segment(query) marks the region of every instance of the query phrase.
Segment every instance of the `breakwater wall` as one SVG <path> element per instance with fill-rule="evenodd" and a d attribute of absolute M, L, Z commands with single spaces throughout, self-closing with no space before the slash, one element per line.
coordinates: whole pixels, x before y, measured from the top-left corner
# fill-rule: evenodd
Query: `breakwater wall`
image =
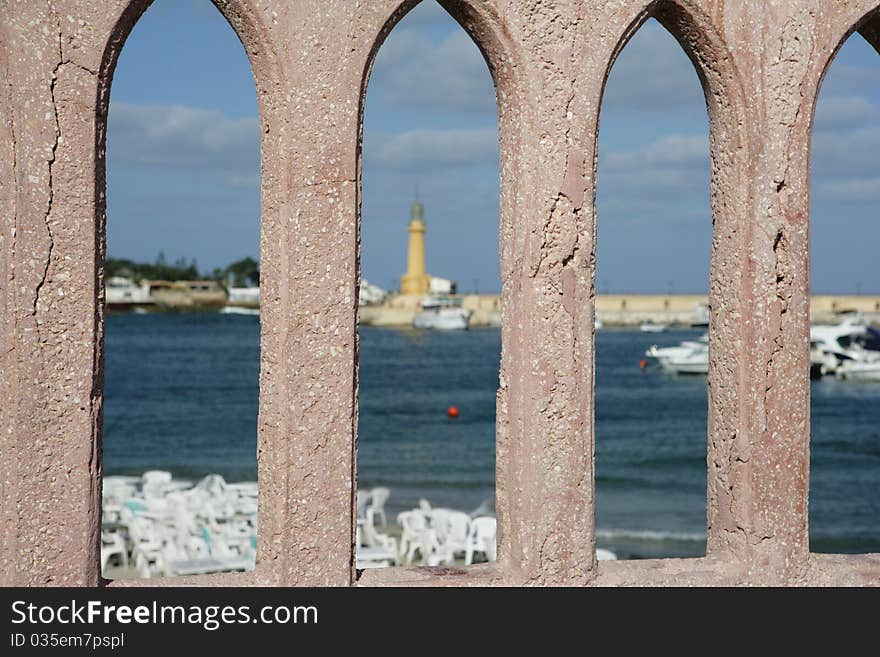
<path fill-rule="evenodd" d="M 645 295 L 625 294 L 621 295 L 598 295 L 596 299 L 596 311 L 598 319 L 607 326 L 631 326 L 650 321 L 656 323 L 689 325 L 700 320 L 699 309 L 708 303 L 707 295 Z M 853 311 L 863 313 L 871 322 L 880 323 L 880 296 L 866 295 L 816 295 L 811 298 L 811 318 L 813 322 L 833 322 L 839 313 Z M 391 295 L 381 304 L 363 305 L 360 309 L 360 323 L 369 326 L 408 326 L 419 309 L 420 295 Z M 462 305 L 473 311 L 471 327 L 501 325 L 500 295 L 471 295 L 455 295 L 462 300 Z"/>

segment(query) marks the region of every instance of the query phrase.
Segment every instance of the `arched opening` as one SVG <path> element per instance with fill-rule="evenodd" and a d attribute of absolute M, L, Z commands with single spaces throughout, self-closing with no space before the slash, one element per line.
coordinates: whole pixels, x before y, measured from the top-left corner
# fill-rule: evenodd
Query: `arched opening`
<path fill-rule="evenodd" d="M 260 221 L 260 134 L 254 82 L 247 57 L 233 29 L 209 0 L 187 3 L 156 0 L 137 21 L 116 64 L 107 121 L 107 219 L 106 223 L 102 569 L 107 578 L 148 577 L 250 570 L 254 567 L 257 541 L 257 479 L 256 446 L 260 357 L 259 293 Z"/>
<path fill-rule="evenodd" d="M 860 35 L 853 35 L 844 43 L 827 71 L 816 106 L 811 155 L 811 342 L 810 543 L 813 552 L 868 553 L 880 551 L 880 498 L 877 487 L 880 474 L 880 317 L 876 311 L 880 288 L 876 267 L 877 204 L 880 199 L 880 175 L 877 171 L 877 154 L 880 150 L 880 62 L 877 51 Z"/>
<path fill-rule="evenodd" d="M 433 0 L 420 3 L 398 23 L 376 55 L 365 103 L 362 171 L 361 278 L 359 321 L 358 516 L 357 568 L 399 564 L 458 564 L 495 559 L 495 404 L 500 362 L 499 187 L 498 118 L 492 79 L 481 53 L 466 32 Z"/>
<path fill-rule="evenodd" d="M 596 350 L 596 548 L 610 550 L 619 558 L 652 558 L 706 554 L 706 462 L 708 342 L 707 300 L 712 222 L 710 203 L 709 132 L 705 98 L 690 60 L 675 39 L 655 19 L 649 19 L 626 45 L 611 69 L 602 101 L 597 178 L 597 245 L 596 278 L 598 282 Z M 615 304 L 604 302 L 604 294 L 619 299 Z"/>

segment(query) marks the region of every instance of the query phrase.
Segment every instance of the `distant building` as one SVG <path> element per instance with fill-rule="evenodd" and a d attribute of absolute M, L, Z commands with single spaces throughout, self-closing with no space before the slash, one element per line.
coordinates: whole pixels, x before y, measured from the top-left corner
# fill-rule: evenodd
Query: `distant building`
<path fill-rule="evenodd" d="M 456 294 L 457 288 L 457 282 L 443 278 L 430 276 L 429 293 L 432 295 Z"/>
<path fill-rule="evenodd" d="M 359 304 L 361 305 L 378 304 L 383 302 L 388 294 L 388 292 L 380 287 L 370 283 L 365 279 L 361 279 L 359 290 Z"/>
<path fill-rule="evenodd" d="M 155 303 L 151 296 L 149 285 L 143 283 L 137 286 L 132 279 L 124 276 L 113 276 L 106 279 L 105 298 L 107 307 L 114 310 L 127 310 L 135 307 L 151 305 Z"/>
<path fill-rule="evenodd" d="M 183 281 L 145 281 L 141 284 L 149 286 L 151 297 L 155 303 L 161 306 L 174 308 L 189 307 L 208 308 L 225 306 L 227 299 L 227 294 L 225 290 L 218 282 L 211 280 Z"/>

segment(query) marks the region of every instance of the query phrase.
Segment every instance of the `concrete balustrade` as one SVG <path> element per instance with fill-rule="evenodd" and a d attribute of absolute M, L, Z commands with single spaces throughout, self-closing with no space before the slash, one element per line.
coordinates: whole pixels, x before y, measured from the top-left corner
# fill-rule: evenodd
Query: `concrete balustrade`
<path fill-rule="evenodd" d="M 809 552 L 807 513 L 809 465 L 809 156 L 813 111 L 823 74 L 842 42 L 858 29 L 879 49 L 878 0 L 737 0 L 559 0 L 440 0 L 482 50 L 496 85 L 499 114 L 501 181 L 500 215 L 502 358 L 497 410 L 498 562 L 466 568 L 394 568 L 357 574 L 354 564 L 357 421 L 357 310 L 360 186 L 359 144 L 365 92 L 372 61 L 385 36 L 415 3 L 411 0 L 214 0 L 244 44 L 254 72 L 262 126 L 261 351 L 259 435 L 260 535 L 255 572 L 168 580 L 167 584 L 362 585 L 405 584 L 627 585 L 878 584 L 880 555 L 814 555 Z M 149 0 L 1 0 L 0 5 L 0 462 L 0 584 L 101 586 L 99 565 L 103 376 L 105 216 L 105 138 L 110 84 L 119 51 Z M 596 563 L 594 473 L 595 155 L 603 84 L 616 56 L 643 22 L 653 15 L 674 35 L 695 65 L 705 90 L 711 133 L 713 234 L 709 297 L 711 307 L 706 558 Z"/>

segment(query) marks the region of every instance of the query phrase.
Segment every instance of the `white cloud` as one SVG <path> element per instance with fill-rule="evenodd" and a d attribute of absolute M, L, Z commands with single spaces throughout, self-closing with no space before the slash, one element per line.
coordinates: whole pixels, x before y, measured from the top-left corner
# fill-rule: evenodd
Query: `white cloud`
<path fill-rule="evenodd" d="M 880 108 L 866 97 L 854 95 L 846 96 L 831 96 L 821 95 L 818 101 L 816 110 L 815 125 L 816 130 L 824 130 L 836 128 L 844 128 L 851 129 L 855 127 L 863 126 L 870 122 L 880 122 Z"/>
<path fill-rule="evenodd" d="M 849 52 L 842 50 L 829 68 L 821 89 L 821 94 L 838 95 L 844 96 L 863 93 L 867 89 L 877 88 L 880 84 L 880 67 L 849 64 L 839 60 L 848 56 L 854 57 L 859 55 L 858 51 L 863 51 L 864 61 L 870 61 L 878 55 L 865 43 L 859 44 L 860 39 L 851 38 L 844 46 Z"/>
<path fill-rule="evenodd" d="M 671 134 L 662 136 L 639 150 L 605 152 L 600 148 L 597 191 L 600 208 L 606 212 L 629 214 L 633 201 L 642 206 L 652 206 L 658 209 L 675 204 L 675 214 L 708 215 L 708 195 L 710 172 L 708 138 L 704 135 Z"/>
<path fill-rule="evenodd" d="M 623 50 L 612 68 L 605 90 L 602 111 L 652 113 L 669 112 L 676 110 L 691 110 L 696 107 L 704 108 L 703 95 L 699 79 L 692 64 L 678 42 L 653 18 L 641 28 Z"/>
<path fill-rule="evenodd" d="M 210 169 L 229 169 L 250 173 L 259 168 L 259 125 L 257 117 L 233 118 L 219 111 L 177 105 L 141 105 L 113 102 L 110 108 L 108 123 L 108 157 L 111 162 L 170 167 L 200 167 Z"/>
<path fill-rule="evenodd" d="M 707 135 L 692 135 L 670 134 L 662 137 L 640 150 L 609 152 L 606 156 L 600 148 L 600 156 L 599 167 L 606 167 L 611 171 L 617 171 L 634 168 L 666 168 L 670 167 L 690 169 L 707 165 L 709 156 L 709 147 Z"/>
<path fill-rule="evenodd" d="M 232 174 L 227 177 L 226 181 L 229 186 L 236 189 L 260 189 L 261 181 L 261 177 L 260 173 L 256 173 L 250 175 Z"/>
<path fill-rule="evenodd" d="M 385 169 L 404 170 L 416 169 L 420 170 L 439 169 L 458 166 L 491 165 L 498 163 L 498 134 L 496 128 L 480 128 L 476 129 L 444 130 L 421 129 L 395 133 L 368 134 L 365 138 L 364 167 L 380 167 Z"/>
<path fill-rule="evenodd" d="M 393 107 L 399 109 L 441 109 L 496 114 L 496 108 L 494 88 L 488 68 L 477 47 L 463 29 L 457 27 L 440 42 L 433 42 L 424 31 L 407 28 L 403 24 L 392 32 L 378 53 L 368 90 L 368 109 L 372 97 L 384 108 Z"/>
<path fill-rule="evenodd" d="M 880 177 L 872 178 L 855 178 L 823 181 L 816 185 L 813 193 L 821 197 L 838 200 L 869 201 L 880 201 Z"/>
<path fill-rule="evenodd" d="M 859 127 L 849 130 L 839 130 L 835 131 L 819 130 L 814 133 L 812 159 L 814 170 L 833 177 L 842 177 L 863 174 L 868 171 L 876 171 L 880 149 L 880 124 L 867 127 Z"/>

